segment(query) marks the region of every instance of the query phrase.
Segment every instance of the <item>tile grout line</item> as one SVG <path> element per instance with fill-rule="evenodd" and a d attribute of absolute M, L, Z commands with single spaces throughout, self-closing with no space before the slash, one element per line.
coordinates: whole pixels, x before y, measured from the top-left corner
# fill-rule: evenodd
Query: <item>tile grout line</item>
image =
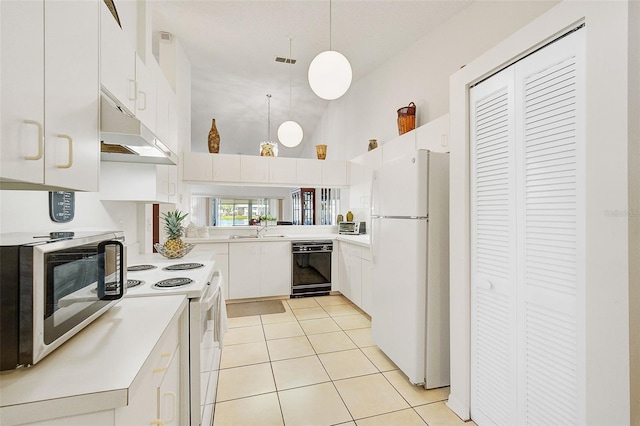
<path fill-rule="evenodd" d="M 260 315 L 260 320 L 262 327 L 263 333 L 265 340 L 265 344 L 269 361 L 269 365 L 271 372 L 275 390 L 276 397 L 278 401 L 278 404 L 283 425 L 285 425 L 284 413 L 283 411 L 277 384 L 273 367 L 273 361 L 271 360 L 271 356 L 267 342 L 266 333 L 264 329 L 265 324 L 262 319 L 262 315 Z"/>

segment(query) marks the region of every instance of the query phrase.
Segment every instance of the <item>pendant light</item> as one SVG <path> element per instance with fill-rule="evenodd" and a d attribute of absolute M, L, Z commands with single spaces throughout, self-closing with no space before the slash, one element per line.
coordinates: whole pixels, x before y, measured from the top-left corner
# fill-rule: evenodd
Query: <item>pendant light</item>
<path fill-rule="evenodd" d="M 332 50 L 331 33 L 331 0 L 329 0 L 329 50 L 318 54 L 311 62 L 308 72 L 308 77 L 309 83 L 314 93 L 321 98 L 327 100 L 333 100 L 339 98 L 349 89 L 352 79 L 352 71 L 351 66 L 347 58 L 339 52 Z"/>
<path fill-rule="evenodd" d="M 271 94 L 267 94 L 268 104 L 268 110 L 267 133 L 267 140 L 260 143 L 260 156 L 277 157 L 278 153 L 278 146 L 277 142 L 271 141 L 270 138 L 270 100 L 272 96 Z"/>
<path fill-rule="evenodd" d="M 278 129 L 278 139 L 283 146 L 288 147 L 294 147 L 300 144 L 303 138 L 303 130 L 299 124 L 295 121 L 291 120 L 291 114 L 292 106 L 291 108 L 292 86 L 292 51 L 291 47 L 292 43 L 292 37 L 289 37 L 289 74 L 290 78 L 289 103 L 289 120 L 282 123 Z"/>

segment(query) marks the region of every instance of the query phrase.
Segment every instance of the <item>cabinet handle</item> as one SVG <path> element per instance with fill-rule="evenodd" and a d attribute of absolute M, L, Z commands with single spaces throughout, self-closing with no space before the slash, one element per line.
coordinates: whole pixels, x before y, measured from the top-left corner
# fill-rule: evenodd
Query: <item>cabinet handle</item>
<path fill-rule="evenodd" d="M 168 392 L 163 395 L 165 399 L 168 397 L 172 400 L 170 404 L 171 408 L 171 416 L 168 420 L 163 420 L 167 423 L 171 423 L 175 418 L 176 410 L 176 404 L 177 398 L 176 393 L 172 392 Z"/>
<path fill-rule="evenodd" d="M 171 196 L 175 196 L 176 194 L 176 184 L 172 182 L 170 182 L 169 185 L 169 195 Z"/>
<path fill-rule="evenodd" d="M 167 370 L 170 363 L 171 362 L 167 362 L 167 365 L 163 367 L 158 367 L 153 370 L 153 373 L 161 372 Z M 171 353 L 164 353 L 160 355 L 160 359 L 166 358 L 170 358 L 171 357 Z"/>
<path fill-rule="evenodd" d="M 129 79 L 129 100 L 136 100 L 138 91 L 137 88 L 137 81 L 133 79 Z"/>
<path fill-rule="evenodd" d="M 38 128 L 38 153 L 34 156 L 24 156 L 25 160 L 38 160 L 42 158 L 43 154 L 43 147 L 44 143 L 43 138 L 43 127 L 41 123 L 37 121 L 33 120 L 24 120 L 24 123 L 34 125 Z"/>
<path fill-rule="evenodd" d="M 144 107 L 139 107 L 138 110 L 141 111 L 146 110 L 147 105 L 147 101 L 146 92 L 142 91 L 138 91 L 140 92 L 136 92 L 140 95 L 143 95 L 144 103 Z"/>
<path fill-rule="evenodd" d="M 157 420 L 152 420 L 150 423 L 150 425 L 158 425 L 163 426 L 166 424 L 160 419 L 155 419 Z"/>
<path fill-rule="evenodd" d="M 68 142 L 68 160 L 67 164 L 56 166 L 59 168 L 70 168 L 73 164 L 73 140 L 70 135 L 62 134 L 58 134 L 57 137 L 62 139 L 66 139 Z"/>

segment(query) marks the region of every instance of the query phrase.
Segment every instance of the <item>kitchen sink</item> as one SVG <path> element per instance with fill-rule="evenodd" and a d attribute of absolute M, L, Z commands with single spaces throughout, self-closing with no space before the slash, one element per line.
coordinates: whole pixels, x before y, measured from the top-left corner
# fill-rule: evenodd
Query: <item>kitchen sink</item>
<path fill-rule="evenodd" d="M 261 236 L 255 235 L 232 235 L 231 234 L 230 239 L 254 239 L 275 238 L 283 238 L 287 236 L 285 235 L 259 235 Z"/>

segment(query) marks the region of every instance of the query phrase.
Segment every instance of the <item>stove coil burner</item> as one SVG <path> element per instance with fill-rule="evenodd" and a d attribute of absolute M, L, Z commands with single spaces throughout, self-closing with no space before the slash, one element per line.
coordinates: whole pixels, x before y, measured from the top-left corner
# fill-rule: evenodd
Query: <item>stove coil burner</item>
<path fill-rule="evenodd" d="M 154 285 L 155 288 L 164 289 L 168 289 L 182 286 L 190 284 L 194 282 L 192 279 L 184 277 L 178 277 L 176 278 L 172 278 L 163 280 L 156 283 Z"/>
<path fill-rule="evenodd" d="M 130 288 L 138 286 L 142 284 L 143 282 L 142 280 L 134 279 L 127 279 L 126 288 Z"/>
<path fill-rule="evenodd" d="M 132 272 L 139 271 L 143 271 L 147 270 L 156 269 L 157 267 L 153 265 L 146 264 L 143 264 L 139 265 L 134 265 L 127 267 L 127 271 Z"/>
<path fill-rule="evenodd" d="M 162 269 L 165 270 L 170 271 L 183 270 L 188 270 L 200 268 L 204 266 L 203 264 L 199 263 L 179 263 L 181 264 L 176 264 L 167 266 Z"/>

